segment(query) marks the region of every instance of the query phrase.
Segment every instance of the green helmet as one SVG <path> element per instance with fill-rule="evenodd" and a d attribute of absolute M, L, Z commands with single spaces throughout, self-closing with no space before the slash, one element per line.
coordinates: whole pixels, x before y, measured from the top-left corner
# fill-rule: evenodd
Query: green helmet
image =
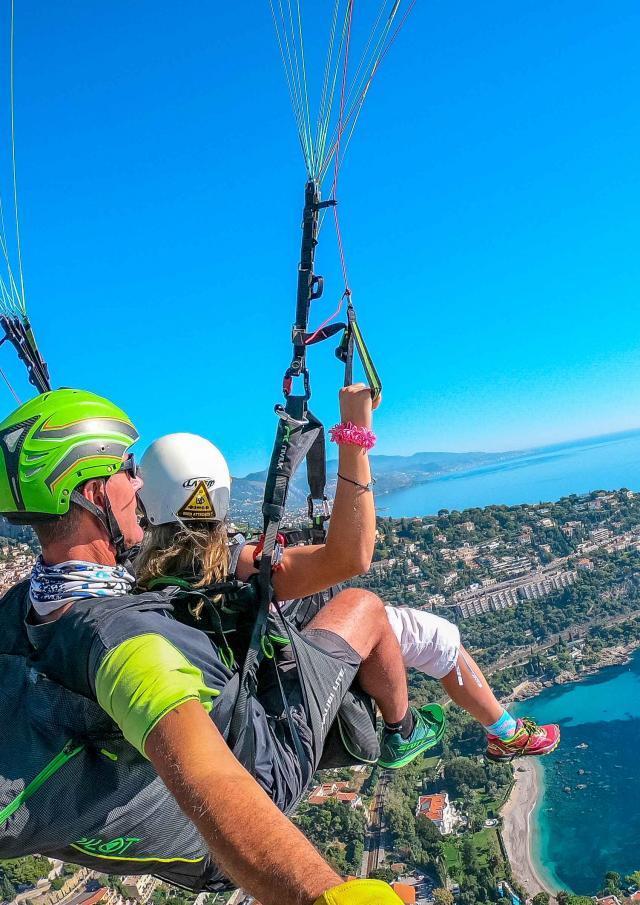
<path fill-rule="evenodd" d="M 21 406 L 0 424 L 0 513 L 12 520 L 26 521 L 58 516 L 68 513 L 72 492 L 86 480 L 114 475 L 121 466 L 123 455 L 139 436 L 128 416 L 119 408 L 104 398 L 85 391 L 70 389 L 59 389 L 38 396 Z"/>

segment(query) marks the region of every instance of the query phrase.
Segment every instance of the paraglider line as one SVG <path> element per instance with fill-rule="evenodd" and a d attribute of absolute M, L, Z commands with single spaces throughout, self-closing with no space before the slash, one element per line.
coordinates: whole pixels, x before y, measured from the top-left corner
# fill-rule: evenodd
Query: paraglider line
<path fill-rule="evenodd" d="M 25 296 L 20 238 L 17 187 L 15 143 L 14 110 L 14 0 L 12 0 L 11 5 L 10 57 L 10 103 L 11 125 L 12 164 L 13 180 L 13 186 L 15 217 L 18 266 L 20 285 L 20 295 L 22 313 L 26 315 L 25 300 Z"/>
<path fill-rule="evenodd" d="M 319 326 L 305 341 L 305 345 L 309 345 L 313 343 L 316 338 L 323 329 L 326 326 L 340 314 L 342 308 L 343 302 L 345 298 L 349 299 L 351 294 L 350 289 L 345 289 L 343 294 L 335 311 L 323 322 Z"/>
<path fill-rule="evenodd" d="M 340 144 L 344 126 L 343 122 L 346 97 L 347 74 L 350 48 L 351 30 L 353 18 L 353 0 L 349 2 L 349 13 L 343 67 L 338 126 L 334 163 L 334 175 L 331 193 L 332 198 L 336 200 L 340 160 Z M 340 227 L 337 202 L 333 208 L 337 239 L 345 286 L 345 293 L 351 295 Z"/>
<path fill-rule="evenodd" d="M 22 404 L 21 400 L 18 396 L 2 368 L 0 368 L 0 374 L 5 382 L 7 386 L 12 394 L 18 405 Z"/>
<path fill-rule="evenodd" d="M 375 75 L 413 10 L 417 0 L 412 0 L 401 21 L 377 59 L 369 77 L 364 86 L 351 105 L 345 119 L 344 127 L 351 123 L 350 133 L 346 143 L 345 152 L 348 147 L 361 111 L 365 99 Z M 333 155 L 339 145 L 339 135 L 334 141 L 325 157 L 326 163 L 321 173 L 321 178 L 325 174 Z"/>

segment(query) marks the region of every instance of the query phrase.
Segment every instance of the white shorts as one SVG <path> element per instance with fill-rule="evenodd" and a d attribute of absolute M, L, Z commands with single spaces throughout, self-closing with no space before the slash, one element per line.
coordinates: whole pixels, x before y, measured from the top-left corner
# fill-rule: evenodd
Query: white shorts
<path fill-rule="evenodd" d="M 396 607 L 387 605 L 385 608 L 390 625 L 399 642 L 405 666 L 414 668 L 436 679 L 442 679 L 456 667 L 460 646 L 460 633 L 456 625 L 432 613 L 405 607 Z"/>

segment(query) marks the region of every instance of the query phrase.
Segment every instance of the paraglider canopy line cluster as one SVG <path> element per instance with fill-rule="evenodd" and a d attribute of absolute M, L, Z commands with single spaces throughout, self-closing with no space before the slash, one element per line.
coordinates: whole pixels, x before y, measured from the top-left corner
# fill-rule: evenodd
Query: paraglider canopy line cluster
<path fill-rule="evenodd" d="M 372 24 L 361 30 L 359 22 L 354 30 L 354 11 L 357 0 L 334 0 L 329 23 L 329 38 L 319 91 L 318 111 L 313 130 L 309 100 L 311 91 L 307 70 L 304 34 L 304 0 L 269 0 L 279 50 L 309 180 L 318 185 L 318 191 L 333 161 L 333 177 L 330 191 L 338 249 L 344 284 L 344 290 L 336 309 L 306 340 L 307 344 L 315 342 L 322 330 L 340 314 L 344 301 L 351 308 L 351 292 L 337 201 L 337 191 L 340 168 L 352 137 L 372 80 L 415 5 L 416 0 L 409 2 L 399 23 L 393 30 L 402 0 L 382 0 Z M 360 40 L 359 59 L 353 75 L 349 78 L 349 61 L 356 31 L 367 36 Z M 318 46 L 318 23 L 313 21 L 311 48 Z M 324 207 L 318 225 L 319 234 L 328 207 Z M 311 18 L 312 7 L 306 18 Z M 336 93 L 340 99 L 336 106 Z"/>
<path fill-rule="evenodd" d="M 5 210 L 2 197 L 0 192 L 0 249 L 6 265 L 6 274 L 0 274 L 0 310 L 7 315 L 26 317 L 26 306 L 20 236 L 15 145 L 14 84 L 14 0 L 12 0 L 10 16 L 10 52 L 9 56 L 10 68 L 9 86 L 10 98 L 10 118 L 11 160 L 13 199 L 13 208 L 12 215 L 15 227 L 15 247 L 17 263 L 17 281 L 14 275 L 5 224 Z"/>
<path fill-rule="evenodd" d="M 347 77 L 353 15 L 353 3 L 350 3 L 348 13 L 346 43 L 343 64 L 343 68 L 336 145 L 334 155 L 334 175 L 331 193 L 332 198 L 336 200 L 340 160 L 340 144 L 343 131 L 344 110 L 345 106 Z M 345 295 L 350 296 L 348 276 L 339 220 L 338 206 L 336 203 L 333 207 L 337 240 L 345 287 Z"/>
<path fill-rule="evenodd" d="M 275 32 L 295 121 L 309 179 L 322 183 L 332 162 L 339 168 L 350 141 L 373 78 L 416 2 L 412 0 L 398 26 L 392 31 L 402 0 L 382 0 L 372 24 L 362 29 L 358 26 L 358 33 L 364 32 L 359 61 L 351 78 L 347 81 L 347 64 L 352 41 L 355 0 L 333 0 L 328 30 L 329 34 L 325 60 L 319 87 L 319 100 L 314 125 L 310 109 L 310 97 L 313 93 L 307 69 L 307 55 L 305 51 L 305 31 L 304 0 L 269 0 Z M 318 25 L 314 22 L 312 47 L 316 47 Z M 341 160 L 340 153 L 342 134 L 346 134 Z M 335 102 L 338 92 L 340 96 L 338 113 Z"/>
<path fill-rule="evenodd" d="M 340 142 L 346 95 L 346 83 L 348 66 L 353 8 L 353 4 L 350 4 L 348 13 L 346 41 L 344 57 L 338 123 L 338 138 L 334 158 L 334 175 L 331 192 L 331 198 L 336 199 L 339 169 L 340 153 Z M 322 329 L 339 316 L 345 298 L 349 299 L 351 295 L 349 285 L 347 268 L 343 245 L 337 204 L 333 204 L 333 208 L 337 240 L 345 288 L 335 311 L 320 324 L 307 340 L 306 344 L 311 344 L 317 337 Z"/>
<path fill-rule="evenodd" d="M 22 257 L 17 182 L 15 127 L 14 80 L 14 49 L 15 19 L 14 0 L 10 1 L 10 43 L 9 64 L 10 122 L 12 201 L 11 217 L 14 229 L 10 247 L 5 220 L 5 208 L 0 191 L 0 250 L 5 265 L 4 272 L 0 271 L 0 327 L 4 330 L 5 336 L 0 345 L 8 339 L 13 345 L 28 371 L 30 381 L 41 393 L 51 389 L 47 367 L 38 349 L 33 330 L 30 324 L 27 312 Z M 18 403 L 19 399 L 4 372 L 0 369 L 0 373 Z M 12 256 L 15 256 L 16 268 L 12 264 Z"/>

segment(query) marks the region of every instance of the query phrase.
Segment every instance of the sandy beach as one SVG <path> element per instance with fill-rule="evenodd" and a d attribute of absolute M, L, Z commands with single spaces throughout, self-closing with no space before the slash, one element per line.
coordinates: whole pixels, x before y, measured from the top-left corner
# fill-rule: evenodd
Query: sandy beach
<path fill-rule="evenodd" d="M 554 897 L 557 890 L 549 887 L 537 873 L 531 855 L 530 847 L 531 841 L 531 814 L 536 804 L 539 789 L 537 767 L 531 760 L 524 759 L 516 764 L 514 771 L 515 784 L 511 794 L 502 811 L 504 822 L 502 834 L 514 876 L 524 887 L 530 896 L 542 891 L 548 892 Z"/>

